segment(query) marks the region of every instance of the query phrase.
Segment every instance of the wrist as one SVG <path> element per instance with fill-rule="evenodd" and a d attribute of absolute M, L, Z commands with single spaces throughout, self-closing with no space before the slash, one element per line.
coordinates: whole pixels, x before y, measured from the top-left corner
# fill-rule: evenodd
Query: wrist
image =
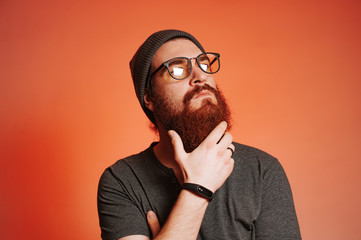
<path fill-rule="evenodd" d="M 184 183 L 182 188 L 186 190 L 190 191 L 201 197 L 205 198 L 206 199 L 210 202 L 213 198 L 213 194 L 215 194 L 210 190 L 198 184 L 192 183 Z"/>

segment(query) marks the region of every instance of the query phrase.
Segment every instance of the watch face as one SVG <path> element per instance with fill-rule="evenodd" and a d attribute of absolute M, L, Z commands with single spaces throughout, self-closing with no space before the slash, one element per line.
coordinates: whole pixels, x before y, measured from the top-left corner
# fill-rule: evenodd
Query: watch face
<path fill-rule="evenodd" d="M 199 186 L 198 185 L 197 191 L 203 195 L 209 198 L 210 198 L 214 195 L 213 194 L 210 190 L 203 188 L 205 187 Z"/>

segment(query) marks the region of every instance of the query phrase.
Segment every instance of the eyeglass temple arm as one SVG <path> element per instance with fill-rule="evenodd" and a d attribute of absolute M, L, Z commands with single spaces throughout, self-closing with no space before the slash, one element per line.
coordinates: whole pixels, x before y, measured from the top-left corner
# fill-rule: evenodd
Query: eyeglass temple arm
<path fill-rule="evenodd" d="M 218 56 L 215 58 L 214 58 L 210 64 L 211 65 L 217 60 Z"/>

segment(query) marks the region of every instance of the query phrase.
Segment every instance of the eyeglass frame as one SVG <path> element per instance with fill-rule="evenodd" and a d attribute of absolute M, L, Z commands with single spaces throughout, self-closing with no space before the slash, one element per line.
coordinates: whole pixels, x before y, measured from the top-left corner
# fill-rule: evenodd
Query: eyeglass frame
<path fill-rule="evenodd" d="M 209 74 L 213 74 L 217 73 L 220 69 L 220 62 L 219 57 L 220 59 L 220 55 L 219 53 L 211 52 L 204 52 L 195 57 L 190 58 L 184 57 L 178 57 L 172 58 L 164 62 L 154 71 L 150 75 L 150 79 L 161 69 L 165 66 L 169 74 L 173 79 L 178 80 L 183 80 L 190 76 L 192 72 L 193 69 L 191 60 L 195 58 L 196 62 L 201 70 L 206 73 Z M 171 73 L 169 67 L 169 62 L 176 59 L 180 59 L 178 58 L 186 59 L 188 62 L 190 66 L 190 70 L 188 75 L 186 77 L 180 78 L 175 78 Z M 199 61 L 199 57 L 202 55 L 206 55 L 208 54 L 212 54 L 216 56 L 210 64 L 210 66 L 216 61 L 214 60 L 218 60 L 219 66 L 216 72 L 208 72 L 203 69 L 200 65 Z"/>

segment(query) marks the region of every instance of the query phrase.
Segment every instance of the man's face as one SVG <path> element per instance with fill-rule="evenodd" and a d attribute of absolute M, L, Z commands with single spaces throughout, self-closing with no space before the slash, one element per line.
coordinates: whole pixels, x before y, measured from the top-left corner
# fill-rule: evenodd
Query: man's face
<path fill-rule="evenodd" d="M 192 73 L 185 79 L 181 80 L 177 80 L 171 77 L 165 67 L 164 67 L 153 76 L 152 85 L 153 89 L 157 94 L 162 96 L 175 105 L 173 111 L 179 111 L 183 110 L 183 99 L 186 94 L 197 86 L 202 86 L 206 84 L 216 89 L 216 86 L 214 78 L 212 74 L 208 74 L 202 71 L 196 63 L 194 58 L 192 61 Z M 152 71 L 160 66 L 163 62 L 176 57 L 186 57 L 190 58 L 195 57 L 202 53 L 200 49 L 195 44 L 189 40 L 183 39 L 177 39 L 164 43 L 159 49 L 154 56 L 152 62 Z M 205 89 L 190 100 L 190 108 L 194 110 L 202 106 L 203 101 L 207 99 L 216 104 L 216 99 L 213 93 Z"/>
<path fill-rule="evenodd" d="M 165 67 L 155 74 L 153 78 L 151 93 L 145 97 L 146 103 L 149 109 L 153 111 L 155 117 L 159 128 L 163 128 L 166 130 L 175 130 L 182 138 L 184 147 L 187 152 L 193 151 L 205 138 L 221 121 L 226 120 L 230 126 L 230 114 L 229 109 L 221 92 L 217 88 L 213 76 L 204 72 L 196 64 L 192 59 L 192 73 L 185 79 L 181 80 L 177 80 L 171 77 Z M 152 70 L 156 69 L 164 62 L 175 57 L 186 57 L 190 58 L 198 56 L 201 52 L 191 41 L 183 39 L 178 39 L 166 43 L 158 50 L 153 59 Z"/>

